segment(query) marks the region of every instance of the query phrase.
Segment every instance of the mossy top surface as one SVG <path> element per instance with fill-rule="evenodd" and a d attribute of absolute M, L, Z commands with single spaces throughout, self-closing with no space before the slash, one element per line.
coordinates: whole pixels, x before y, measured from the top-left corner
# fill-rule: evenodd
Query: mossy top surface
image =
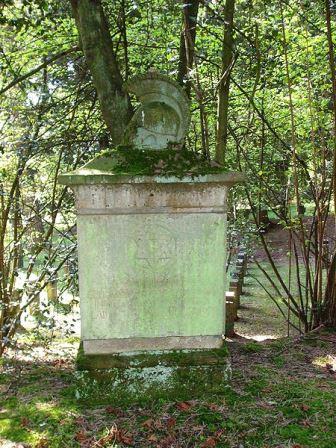
<path fill-rule="evenodd" d="M 139 149 L 129 146 L 121 146 L 111 149 L 105 150 L 100 153 L 91 161 L 81 168 L 73 172 L 59 176 L 59 182 L 66 185 L 79 184 L 144 182 L 193 182 L 198 180 L 201 182 L 221 182 L 227 184 L 231 184 L 245 180 L 241 173 L 235 173 L 229 172 L 221 165 L 213 161 L 209 161 L 199 154 L 179 148 L 172 147 L 168 149 L 160 150 Z"/>
<path fill-rule="evenodd" d="M 139 175 L 151 176 L 156 175 L 162 176 L 171 175 L 179 177 L 221 173 L 226 171 L 223 167 L 215 162 L 209 161 L 200 155 L 193 152 L 182 149 L 170 149 L 158 150 L 138 149 L 131 147 L 125 147 L 121 146 L 113 149 L 106 150 L 101 153 L 92 161 L 87 164 L 84 168 L 111 172 L 117 174 L 138 176 Z"/>

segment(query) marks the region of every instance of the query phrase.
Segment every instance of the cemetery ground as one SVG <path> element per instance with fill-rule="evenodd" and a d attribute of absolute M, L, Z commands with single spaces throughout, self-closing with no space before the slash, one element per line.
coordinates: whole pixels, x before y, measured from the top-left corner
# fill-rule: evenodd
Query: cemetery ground
<path fill-rule="evenodd" d="M 303 337 L 293 334 L 290 338 L 286 337 L 287 328 L 273 305 L 253 278 L 260 275 L 256 267 L 250 265 L 239 321 L 236 326 L 237 336 L 228 342 L 232 360 L 232 380 L 221 395 L 204 395 L 195 399 L 184 397 L 179 401 L 145 401 L 141 403 L 82 401 L 77 399 L 74 361 L 79 341 L 76 337 L 64 339 L 55 338 L 51 344 L 46 340 L 29 338 L 23 334 L 16 350 L 9 351 L 1 361 L 0 390 L 0 447 L 123 447 L 127 446 L 148 447 L 215 447 L 248 448 L 260 447 L 297 448 L 309 447 L 330 448 L 336 447 L 336 422 L 335 418 L 336 398 L 336 338 L 334 334 L 323 331 Z"/>

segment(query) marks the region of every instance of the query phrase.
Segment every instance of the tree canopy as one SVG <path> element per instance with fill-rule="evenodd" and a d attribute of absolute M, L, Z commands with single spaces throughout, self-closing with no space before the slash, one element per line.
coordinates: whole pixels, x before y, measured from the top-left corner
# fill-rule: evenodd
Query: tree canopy
<path fill-rule="evenodd" d="M 44 0 L 6 0 L 0 5 L 0 85 L 1 101 L 0 122 L 1 144 L 0 182 L 1 220 L 0 237 L 1 303 L 0 325 L 6 338 L 13 334 L 21 312 L 72 257 L 75 251 L 73 200 L 68 190 L 57 184 L 57 176 L 85 163 L 100 151 L 118 144 L 132 112 L 132 101 L 123 90 L 123 83 L 132 76 L 145 73 L 152 68 L 170 76 L 183 85 L 191 99 L 192 119 L 185 145 L 188 150 L 201 154 L 205 159 L 222 162 L 229 170 L 243 170 L 247 176 L 246 186 L 237 188 L 231 197 L 230 212 L 239 219 L 239 210 L 251 209 L 255 222 L 253 231 L 264 242 L 260 217 L 264 209 L 272 211 L 293 237 L 290 244 L 294 270 L 306 272 L 299 303 L 275 271 L 289 307 L 303 322 L 306 330 L 318 325 L 327 306 L 335 308 L 335 255 L 327 282 L 327 290 L 322 272 L 325 225 L 335 206 L 333 184 L 335 177 L 335 77 L 333 41 L 335 11 L 330 1 L 280 0 L 274 3 L 261 0 L 211 1 L 193 0 L 188 3 L 169 0 L 142 1 Z M 300 210 L 304 204 L 312 204 L 313 220 L 308 227 L 304 224 Z M 314 317 L 303 317 L 309 302 L 314 311 Z M 243 218 L 238 220 L 245 234 L 250 225 Z M 23 284 L 18 287 L 16 277 L 24 270 Z M 297 257 L 303 258 L 303 268 Z"/>

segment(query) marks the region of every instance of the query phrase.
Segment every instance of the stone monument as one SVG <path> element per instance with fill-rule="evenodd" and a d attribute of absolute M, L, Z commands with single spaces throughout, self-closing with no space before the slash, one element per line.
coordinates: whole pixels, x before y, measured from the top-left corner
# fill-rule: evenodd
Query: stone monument
<path fill-rule="evenodd" d="M 78 362 L 79 368 L 95 377 L 104 378 L 106 391 L 139 395 L 151 392 L 159 395 L 169 393 L 180 395 L 205 388 L 222 388 L 228 377 L 230 365 L 223 338 L 225 331 L 226 200 L 228 187 L 244 177 L 239 173 L 229 173 L 202 160 L 196 155 L 182 148 L 190 119 L 189 102 L 182 88 L 166 76 L 150 73 L 126 83 L 128 91 L 136 95 L 141 103 L 128 125 L 122 146 L 104 152 L 80 169 L 60 176 L 60 183 L 71 186 L 75 194 L 78 219 L 78 246 L 81 319 L 81 346 Z"/>

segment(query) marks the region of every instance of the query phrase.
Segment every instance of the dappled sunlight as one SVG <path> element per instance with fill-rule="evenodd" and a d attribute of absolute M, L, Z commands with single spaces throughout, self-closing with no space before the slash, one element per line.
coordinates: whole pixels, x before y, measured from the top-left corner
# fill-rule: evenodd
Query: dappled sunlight
<path fill-rule="evenodd" d="M 257 341 L 262 342 L 260 341 L 271 340 L 269 339 L 273 340 L 278 339 L 280 338 L 273 335 L 267 334 L 258 334 L 248 337 L 250 336 L 245 336 L 246 339 L 248 339 Z"/>
<path fill-rule="evenodd" d="M 49 341 L 47 346 L 32 340 L 28 342 L 24 337 L 18 339 L 18 344 L 16 347 L 8 348 L 4 359 L 13 360 L 19 360 L 25 362 L 40 362 L 42 358 L 46 362 L 55 362 L 58 358 L 60 353 L 62 353 L 62 359 L 74 359 L 78 350 L 79 342 L 79 338 L 72 338 L 68 340 L 64 339 L 57 339 Z"/>
<path fill-rule="evenodd" d="M 261 288 L 259 282 L 262 284 L 265 280 L 264 274 L 260 271 L 256 269 L 251 261 L 248 266 L 248 270 L 243 289 L 243 293 L 240 298 L 241 307 L 238 311 L 239 320 L 235 322 L 235 330 L 236 334 L 247 339 L 258 341 L 272 340 L 287 337 L 288 333 L 287 323 L 275 304 L 269 297 L 267 293 Z M 290 326 L 290 336 L 297 336 L 298 332 Z M 283 268 L 286 268 L 284 263 Z"/>
<path fill-rule="evenodd" d="M 330 371 L 336 372 L 336 356 L 334 355 L 328 355 L 326 356 L 319 356 L 314 359 L 313 358 L 312 364 L 316 366 L 326 368 Z"/>
<path fill-rule="evenodd" d="M 36 410 L 47 411 L 51 412 L 50 411 L 54 410 L 57 405 L 57 402 L 53 401 L 46 402 L 40 401 L 35 403 Z"/>

